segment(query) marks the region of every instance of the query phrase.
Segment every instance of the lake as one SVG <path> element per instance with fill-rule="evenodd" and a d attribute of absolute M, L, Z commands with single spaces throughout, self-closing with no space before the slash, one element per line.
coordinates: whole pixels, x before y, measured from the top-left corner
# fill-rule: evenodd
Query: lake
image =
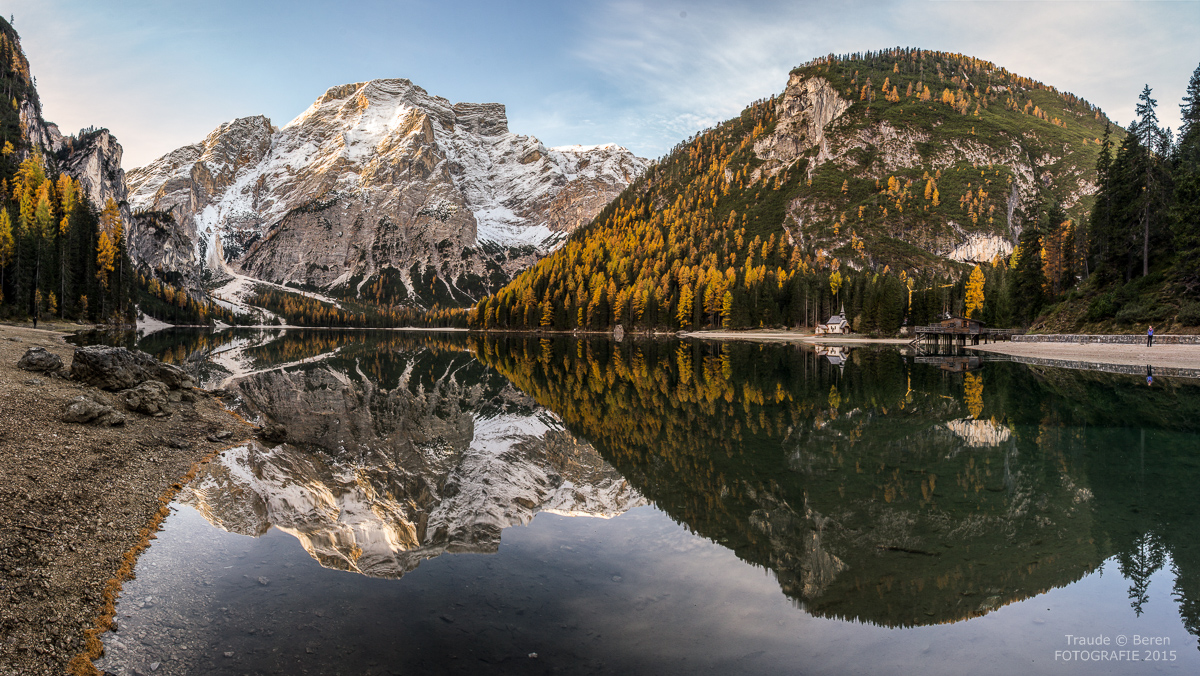
<path fill-rule="evenodd" d="M 287 442 L 245 444 L 219 454 L 183 491 L 122 595 L 100 668 L 116 674 L 608 674 L 961 674 L 1200 673 L 1200 507 L 1200 381 L 1065 370 L 962 355 L 926 355 L 884 346 L 841 347 L 655 340 L 288 329 L 153 333 L 137 346 L 187 369 L 207 387 L 226 387 L 240 415 L 285 426 Z"/>

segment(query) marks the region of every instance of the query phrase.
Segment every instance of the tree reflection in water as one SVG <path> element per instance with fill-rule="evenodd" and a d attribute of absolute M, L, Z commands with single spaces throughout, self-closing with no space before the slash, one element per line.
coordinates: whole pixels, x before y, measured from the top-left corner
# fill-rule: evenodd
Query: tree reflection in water
<path fill-rule="evenodd" d="M 1194 382 L 1166 379 L 1149 390 L 1130 377 L 964 359 L 945 364 L 882 347 L 819 351 L 809 346 L 512 336 L 384 333 L 289 330 L 255 342 L 234 332 L 190 346 L 176 338 L 158 337 L 185 364 L 191 354 L 244 340 L 238 363 L 247 369 L 231 383 L 253 409 L 288 423 L 290 453 L 319 457 L 323 467 L 307 480 L 320 484 L 343 470 L 363 479 L 371 494 L 405 506 L 402 520 L 411 526 L 394 550 L 427 556 L 449 551 L 478 524 L 445 522 L 441 532 L 428 526 L 474 479 L 459 468 L 479 421 L 505 416 L 551 421 L 504 460 L 555 478 L 530 494 L 494 494 L 491 509 L 522 516 L 490 521 L 487 542 L 496 543 L 505 524 L 532 517 L 564 483 L 627 484 L 624 506 L 648 499 L 679 523 L 775 574 L 782 591 L 815 615 L 901 627 L 963 620 L 1080 579 L 1113 557 L 1130 584 L 1130 601 L 1140 614 L 1151 575 L 1171 561 L 1183 622 L 1194 635 L 1200 630 L 1200 526 L 1191 492 L 1200 476 L 1200 388 Z M 353 542 L 320 560 L 353 570 Z"/>

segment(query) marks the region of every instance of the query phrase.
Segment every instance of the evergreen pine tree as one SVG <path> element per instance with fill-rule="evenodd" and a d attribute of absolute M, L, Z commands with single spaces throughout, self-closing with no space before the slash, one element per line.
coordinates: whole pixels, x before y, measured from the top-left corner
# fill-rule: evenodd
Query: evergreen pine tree
<path fill-rule="evenodd" d="M 1016 310 L 1017 319 L 1026 325 L 1036 317 L 1044 302 L 1044 293 L 1043 289 L 1045 281 L 1040 253 L 1042 248 L 1042 234 L 1036 222 L 1027 222 L 1020 236 L 1018 259 L 1013 267 L 1010 296 Z"/>
<path fill-rule="evenodd" d="M 1151 97 L 1152 91 L 1146 84 L 1139 97 L 1139 101 L 1135 107 L 1136 123 L 1135 132 L 1144 146 L 1151 148 L 1155 147 L 1160 129 L 1156 111 L 1157 101 Z"/>
<path fill-rule="evenodd" d="M 1200 65 L 1191 76 L 1183 101 L 1180 105 L 1182 122 L 1179 133 L 1179 143 L 1177 153 L 1177 158 L 1180 169 L 1186 172 L 1193 172 L 1200 171 Z"/>
<path fill-rule="evenodd" d="M 1191 77 L 1182 105 L 1182 123 L 1178 145 L 1176 149 L 1176 178 L 1174 188 L 1174 204 L 1172 213 L 1173 243 L 1176 255 L 1176 277 L 1193 296 L 1200 294 L 1200 65 Z"/>

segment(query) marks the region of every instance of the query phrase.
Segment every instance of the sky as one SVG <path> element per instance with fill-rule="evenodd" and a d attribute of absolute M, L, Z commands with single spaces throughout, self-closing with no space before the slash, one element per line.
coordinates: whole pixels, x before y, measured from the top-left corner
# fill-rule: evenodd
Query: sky
<path fill-rule="evenodd" d="M 718 2 L 679 0 L 632 1 L 504 2 L 489 0 L 360 2 L 224 0 L 18 0 L 0 4 L 0 12 L 11 15 L 37 82 L 45 117 L 69 134 L 87 126 L 108 127 L 125 148 L 124 169 L 141 166 L 178 147 L 200 141 L 221 122 L 261 113 L 280 126 L 297 116 L 330 86 L 379 78 L 404 78 L 449 101 L 505 103 L 511 132 L 536 136 L 547 145 L 618 143 L 645 157 L 658 158 L 691 134 L 737 114 L 749 103 L 782 92 L 790 69 L 818 56 L 901 46 L 965 53 L 1081 96 L 1127 126 L 1143 84 L 1152 87 L 1162 124 L 1178 128 L 1180 99 L 1200 60 L 1200 0 L 1118 2 L 917 0 L 888 2 Z"/>

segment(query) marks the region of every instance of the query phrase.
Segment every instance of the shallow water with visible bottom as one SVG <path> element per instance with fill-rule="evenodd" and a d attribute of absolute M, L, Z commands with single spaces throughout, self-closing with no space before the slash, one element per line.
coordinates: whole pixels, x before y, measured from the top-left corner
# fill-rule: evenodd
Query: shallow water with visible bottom
<path fill-rule="evenodd" d="M 1200 512 L 1194 500 L 1200 464 L 1200 383 L 1183 379 L 1141 379 L 947 355 L 918 355 L 890 348 L 656 342 L 291 330 L 287 331 L 153 334 L 141 346 L 234 393 L 239 411 L 286 427 L 287 442 L 236 447 L 210 462 L 184 491 L 123 592 L 99 667 L 115 674 L 762 673 L 1195 674 L 1200 667 Z"/>

